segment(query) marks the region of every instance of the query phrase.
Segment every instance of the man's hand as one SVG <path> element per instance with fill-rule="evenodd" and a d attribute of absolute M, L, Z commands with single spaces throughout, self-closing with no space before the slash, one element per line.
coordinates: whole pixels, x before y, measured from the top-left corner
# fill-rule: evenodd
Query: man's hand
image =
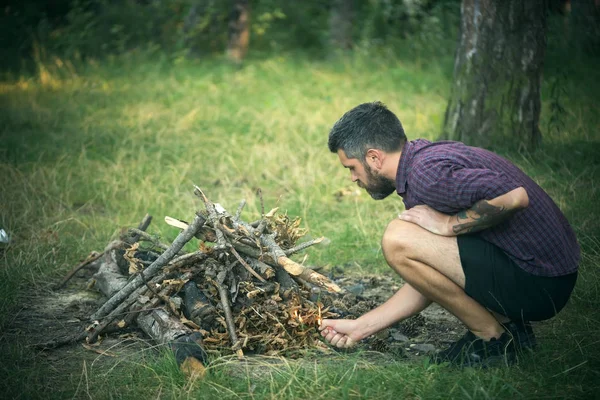
<path fill-rule="evenodd" d="M 504 221 L 520 210 L 528 207 L 529 203 L 528 195 L 526 191 L 523 187 L 519 187 L 505 194 L 490 200 L 481 200 L 477 202 L 470 208 L 459 212 L 455 215 L 449 215 L 439 212 L 432 208 L 426 205 L 418 205 L 400 214 L 399 218 L 408 222 L 414 223 L 435 234 L 446 236 L 454 236 L 467 233 L 476 232 L 489 228 Z"/>
<path fill-rule="evenodd" d="M 452 229 L 451 220 L 452 216 L 442 213 L 426 205 L 418 205 L 399 214 L 399 219 L 416 224 L 429 231 L 435 234 L 445 236 L 455 236 L 456 234 Z"/>
<path fill-rule="evenodd" d="M 323 337 L 331 344 L 339 348 L 348 348 L 353 346 L 361 339 L 357 337 L 357 333 L 358 324 L 356 320 L 340 319 L 326 319 L 321 321 L 321 324 L 319 328 Z"/>

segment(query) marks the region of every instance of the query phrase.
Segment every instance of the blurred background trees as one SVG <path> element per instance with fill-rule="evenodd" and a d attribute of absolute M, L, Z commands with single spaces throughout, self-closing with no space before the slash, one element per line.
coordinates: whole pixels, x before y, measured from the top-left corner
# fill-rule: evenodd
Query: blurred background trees
<path fill-rule="evenodd" d="M 225 54 L 238 65 L 247 57 L 262 57 L 300 52 L 323 59 L 342 51 L 364 52 L 369 57 L 404 55 L 424 64 L 454 57 L 454 79 L 441 136 L 485 147 L 511 138 L 519 148 L 536 148 L 542 137 L 538 124 L 540 111 L 540 84 L 549 22 L 552 44 L 558 43 L 572 54 L 597 57 L 600 53 L 600 0 L 249 0 L 7 0 L 0 13 L 0 56 L 2 71 L 35 72 L 40 63 L 92 61 L 139 54 L 174 62 L 185 59 L 201 60 Z M 560 105 L 558 97 L 553 103 Z"/>
<path fill-rule="evenodd" d="M 225 52 L 233 46 L 232 35 L 244 41 L 251 36 L 250 52 L 306 50 L 326 52 L 333 47 L 348 49 L 356 45 L 388 45 L 400 38 L 426 36 L 430 39 L 441 38 L 450 31 L 456 30 L 461 0 L 305 0 L 301 1 L 269 0 L 66 0 L 31 1 L 8 0 L 4 6 L 0 16 L 2 59 L 8 61 L 30 57 L 35 46 L 42 46 L 48 53 L 68 57 L 90 57 L 97 58 L 134 51 L 160 51 L 174 57 L 182 55 L 196 57 Z"/>

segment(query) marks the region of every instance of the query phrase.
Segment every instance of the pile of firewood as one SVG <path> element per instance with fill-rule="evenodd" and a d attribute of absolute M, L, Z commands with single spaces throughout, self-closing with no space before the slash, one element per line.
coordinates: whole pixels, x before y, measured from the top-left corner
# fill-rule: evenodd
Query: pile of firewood
<path fill-rule="evenodd" d="M 321 319 L 336 316 L 331 309 L 342 289 L 325 276 L 290 259 L 291 255 L 321 242 L 323 237 L 297 244 L 306 231 L 299 227 L 300 219 L 292 219 L 274 209 L 265 214 L 261 198 L 262 219 L 247 223 L 240 218 L 246 201 L 241 202 L 235 214 L 231 214 L 218 204 L 211 203 L 199 187 L 193 192 L 202 199 L 206 210 L 196 213 L 191 223 L 168 217 L 164 218 L 167 223 L 183 230 L 171 244 L 161 243 L 160 239 L 146 232 L 151 220 L 147 215 L 138 228 L 131 228 L 116 241 L 110 243 L 103 253 L 90 256 L 80 267 L 95 262 L 98 269 L 91 283 L 109 299 L 89 319 L 93 322 L 75 339 L 93 343 L 101 336 L 136 325 L 153 339 L 172 348 L 179 363 L 205 361 L 206 351 L 216 350 L 222 353 L 282 354 L 294 350 L 317 346 L 326 347 L 319 338 L 318 325 Z M 184 246 L 194 238 L 195 252 L 183 251 Z M 69 279 L 70 273 L 62 283 Z"/>

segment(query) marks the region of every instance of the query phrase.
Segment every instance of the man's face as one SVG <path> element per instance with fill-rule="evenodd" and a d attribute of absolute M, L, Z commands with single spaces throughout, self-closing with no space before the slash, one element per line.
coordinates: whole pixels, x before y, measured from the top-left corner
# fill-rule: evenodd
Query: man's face
<path fill-rule="evenodd" d="M 366 190 L 373 199 L 377 200 L 381 200 L 385 198 L 395 191 L 395 182 L 381 175 L 369 167 L 368 163 L 363 165 L 357 158 L 348 159 L 344 151 L 341 149 L 337 151 L 341 164 L 350 170 L 352 181 L 357 183 L 358 186 Z"/>

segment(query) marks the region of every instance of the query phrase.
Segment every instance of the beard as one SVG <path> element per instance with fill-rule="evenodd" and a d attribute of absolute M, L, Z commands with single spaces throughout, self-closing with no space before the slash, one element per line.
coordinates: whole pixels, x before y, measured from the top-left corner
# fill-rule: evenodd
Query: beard
<path fill-rule="evenodd" d="M 366 190 L 371 197 L 375 200 L 381 200 L 387 197 L 396 190 L 395 183 L 394 181 L 390 179 L 374 173 L 369 166 L 365 164 L 365 169 L 367 176 L 367 183 L 365 184 L 358 180 L 358 186 Z"/>

